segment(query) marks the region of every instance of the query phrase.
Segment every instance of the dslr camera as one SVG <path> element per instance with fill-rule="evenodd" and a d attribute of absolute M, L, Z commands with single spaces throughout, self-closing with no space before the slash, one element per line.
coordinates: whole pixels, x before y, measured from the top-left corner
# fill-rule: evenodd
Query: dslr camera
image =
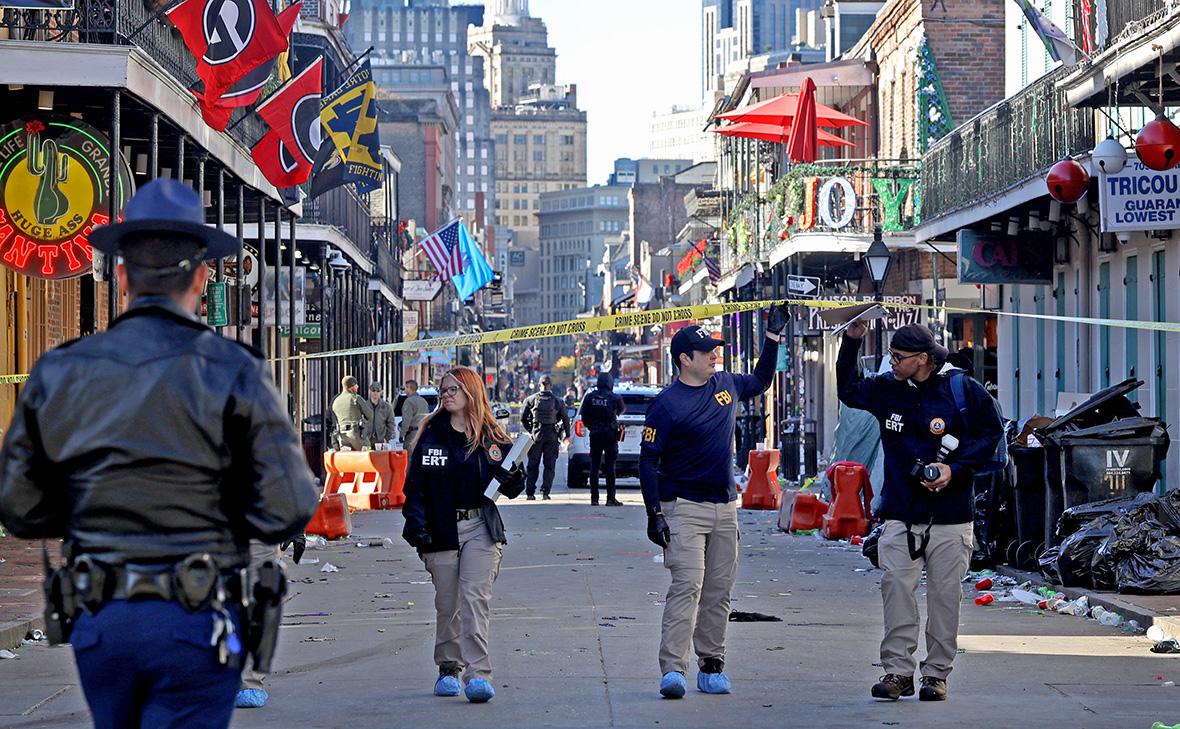
<path fill-rule="evenodd" d="M 933 481 L 939 478 L 940 473 L 938 468 L 933 465 L 928 465 L 920 460 L 915 460 L 909 474 L 912 479 L 919 481 Z"/>

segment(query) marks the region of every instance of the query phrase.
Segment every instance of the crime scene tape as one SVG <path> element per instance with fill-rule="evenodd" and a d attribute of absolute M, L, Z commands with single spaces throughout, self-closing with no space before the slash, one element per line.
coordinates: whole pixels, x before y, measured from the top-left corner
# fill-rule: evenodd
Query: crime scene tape
<path fill-rule="evenodd" d="M 486 332 L 433 338 L 298 355 L 299 359 L 312 359 L 476 345 L 581 334 L 700 319 L 760 309 L 784 303 L 819 308 L 839 308 L 865 302 L 838 301 L 826 299 L 779 299 L 715 304 L 706 304 L 581 319 Z M 1052 315 L 918 304 L 885 301 L 880 303 L 887 308 L 905 309 L 914 308 L 960 313 L 985 314 L 1090 325 L 1180 333 L 1180 323 Z"/>
<path fill-rule="evenodd" d="M 7 384 L 18 384 L 24 382 L 29 378 L 29 374 L 14 374 L 10 375 L 0 375 L 0 385 Z"/>

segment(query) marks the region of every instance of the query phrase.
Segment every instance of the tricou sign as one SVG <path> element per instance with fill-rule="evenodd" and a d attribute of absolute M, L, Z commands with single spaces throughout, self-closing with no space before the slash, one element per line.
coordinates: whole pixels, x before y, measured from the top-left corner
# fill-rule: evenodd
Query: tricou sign
<path fill-rule="evenodd" d="M 1101 231 L 1105 232 L 1180 229 L 1180 167 L 1161 172 L 1149 169 L 1132 156 L 1120 173 L 1101 176 L 1100 195 Z"/>
<path fill-rule="evenodd" d="M 91 270 L 92 252 L 87 236 L 94 228 L 110 221 L 109 199 L 111 154 L 109 140 L 95 128 L 69 116 L 45 115 L 19 119 L 0 128 L 0 263 L 27 275 L 48 279 L 61 279 L 79 276 Z M 120 155 L 117 211 L 132 194 L 132 176 L 125 160 Z"/>

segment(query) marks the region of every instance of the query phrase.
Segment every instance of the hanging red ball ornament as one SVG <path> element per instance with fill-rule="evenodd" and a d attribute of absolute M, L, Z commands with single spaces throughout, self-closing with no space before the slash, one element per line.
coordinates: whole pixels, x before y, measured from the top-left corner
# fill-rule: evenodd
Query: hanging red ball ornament
<path fill-rule="evenodd" d="M 1161 115 L 1141 128 L 1135 142 L 1135 147 L 1139 160 L 1150 169 L 1158 171 L 1166 171 L 1180 163 L 1180 128 L 1165 116 Z"/>
<path fill-rule="evenodd" d="M 1075 203 L 1084 196 L 1088 189 L 1090 181 L 1090 176 L 1085 167 L 1075 160 L 1067 158 L 1058 162 L 1050 168 L 1046 181 L 1049 193 L 1053 199 L 1066 204 L 1071 204 Z"/>

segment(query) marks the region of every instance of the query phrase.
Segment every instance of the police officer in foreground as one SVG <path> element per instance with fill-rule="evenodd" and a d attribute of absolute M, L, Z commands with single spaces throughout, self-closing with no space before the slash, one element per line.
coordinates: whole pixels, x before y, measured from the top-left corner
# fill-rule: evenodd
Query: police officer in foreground
<path fill-rule="evenodd" d="M 917 592 L 924 566 L 927 580 L 926 658 L 921 664 L 920 701 L 939 701 L 947 698 L 947 680 L 956 652 L 963 579 L 968 569 L 973 545 L 973 483 L 975 471 L 989 465 L 1004 431 L 996 407 L 984 387 L 955 368 L 944 368 L 948 353 L 925 326 L 914 324 L 897 329 L 890 343 L 891 374 L 860 374 L 857 364 L 860 343 L 867 330 L 864 322 L 855 322 L 845 331 L 837 363 L 838 398 L 848 407 L 869 411 L 880 422 L 885 477 L 876 516 L 885 522 L 878 544 L 885 633 L 879 650 L 885 675 L 870 689 L 873 697 L 890 700 L 912 695 L 919 624 Z M 952 383 L 954 377 L 961 377 L 965 414 L 959 409 Z"/>
<path fill-rule="evenodd" d="M 276 567 L 252 589 L 245 577 L 251 539 L 273 545 L 300 533 L 316 507 L 317 495 L 294 429 L 274 388 L 266 361 L 257 353 L 217 335 L 194 316 L 209 273 L 204 261 L 228 257 L 240 249 L 239 240 L 204 225 L 204 210 L 197 193 L 179 181 L 164 179 L 146 184 L 127 205 L 123 222 L 94 230 L 90 239 L 94 249 L 123 258 L 116 271 L 120 287 L 130 295 L 130 307 L 104 331 L 66 344 L 41 356 L 24 388 L 0 454 L 0 522 L 18 538 L 62 540 L 67 567 L 47 575 L 47 629 L 53 642 L 72 642 L 82 686 L 97 727 L 225 727 L 229 725 L 245 651 L 253 652 L 259 669 L 261 652 L 276 639 L 277 618 L 264 630 L 254 631 L 255 609 L 245 620 L 243 600 L 286 585 Z"/>
<path fill-rule="evenodd" d="M 369 426 L 368 437 L 369 444 L 375 448 L 380 444 L 384 444 L 390 441 L 395 437 L 396 423 L 394 408 L 389 401 L 384 399 L 382 387 L 379 382 L 372 382 L 369 387 L 369 398 L 373 411 L 373 416 Z"/>
<path fill-rule="evenodd" d="M 734 429 L 739 402 L 759 396 L 770 387 L 775 370 L 779 337 L 789 318 L 785 304 L 770 309 L 766 329 L 767 334 L 753 374 L 741 375 L 715 371 L 719 356 L 717 348 L 726 343 L 696 325 L 685 327 L 672 338 L 671 355 L 680 375 L 654 399 L 647 411 L 640 455 L 640 480 L 648 518 L 648 538 L 664 550 L 664 565 L 672 574 L 663 614 L 659 662 L 662 675 L 659 691 L 666 698 L 683 698 L 691 649 L 695 646 L 698 662 L 697 687 L 703 693 L 728 694 L 732 682 L 724 672 L 725 640 L 738 558 L 737 496 L 734 475 Z"/>
<path fill-rule="evenodd" d="M 374 415 L 373 406 L 358 394 L 359 386 L 355 377 L 348 375 L 341 379 L 341 392 L 333 401 L 332 408 L 337 424 L 337 437 L 340 448 L 346 446 L 355 451 L 361 451 L 366 444 L 365 437 L 368 423 L 372 423 Z"/>
<path fill-rule="evenodd" d="M 609 372 L 598 373 L 596 388 L 584 398 L 581 406 L 580 417 L 590 432 L 589 441 L 591 505 L 599 505 L 599 474 L 601 465 L 606 477 L 607 506 L 622 506 L 616 497 L 616 478 L 615 467 L 618 454 L 619 432 L 618 416 L 624 412 L 625 406 L 622 397 L 613 392 L 614 380 Z"/>
<path fill-rule="evenodd" d="M 564 404 L 552 391 L 552 380 L 548 374 L 540 378 L 540 390 L 525 400 L 521 420 L 522 427 L 533 436 L 535 442 L 529 451 L 527 471 L 527 500 L 534 500 L 539 467 L 543 458 L 544 472 L 542 484 L 542 498 L 549 501 L 561 440 L 568 437 L 571 430 L 568 413 Z"/>

